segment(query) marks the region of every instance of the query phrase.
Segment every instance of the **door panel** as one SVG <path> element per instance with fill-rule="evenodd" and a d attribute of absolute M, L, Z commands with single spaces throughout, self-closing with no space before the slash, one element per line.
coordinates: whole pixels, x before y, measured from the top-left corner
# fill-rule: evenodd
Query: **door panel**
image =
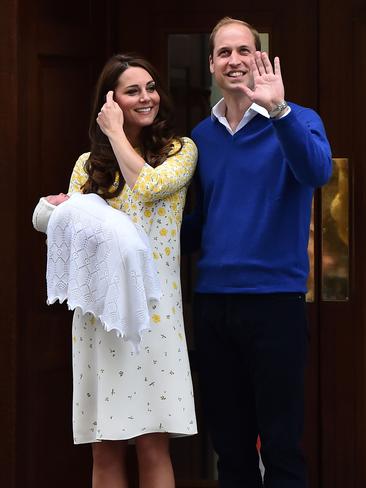
<path fill-rule="evenodd" d="M 18 52 L 17 39 L 17 2 L 12 0 L 4 0 L 1 5 L 0 26 L 0 92 L 3 96 L 0 106 L 0 145 L 1 149 L 0 164 L 3 176 L 0 180 L 0 192 L 6 204 L 0 206 L 0 216 L 4 231 L 0 241 L 2 278 L 0 282 L 1 325 L 0 376 L 0 426 L 4 441 L 0 449 L 0 486 L 8 486 L 13 488 L 15 483 L 16 429 L 16 381 L 17 329 L 16 325 L 17 285 L 16 263 L 17 257 L 17 228 L 13 207 L 14 188 L 16 188 L 17 172 L 18 144 L 16 127 L 18 123 L 18 61 L 17 56 Z"/>
<path fill-rule="evenodd" d="M 21 180 L 21 205 L 17 214 L 19 252 L 17 264 L 21 278 L 18 287 L 19 304 L 17 310 L 19 323 L 18 344 L 18 372 L 17 457 L 18 461 L 17 486 L 38 487 L 90 486 L 91 465 L 90 446 L 73 447 L 71 412 L 72 381 L 71 364 L 71 314 L 61 305 L 47 306 L 45 284 L 45 236 L 34 231 L 31 224 L 32 211 L 40 196 L 67 191 L 68 182 L 76 157 L 89 149 L 88 130 L 91 94 L 96 74 L 105 60 L 107 53 L 111 52 L 109 26 L 113 25 L 110 11 L 112 3 L 95 0 L 52 2 L 40 0 L 31 5 L 27 2 L 19 1 L 19 107 L 20 111 L 19 126 L 19 157 L 17 169 Z M 31 260 L 28 254 L 24 249 L 31 250 Z"/>
<path fill-rule="evenodd" d="M 366 453 L 366 414 L 365 393 L 366 389 L 365 340 L 365 298 L 366 254 L 365 214 L 366 210 L 365 191 L 366 184 L 364 138 L 365 134 L 364 116 L 366 107 L 366 97 L 364 88 L 366 81 L 366 68 L 364 52 L 366 44 L 366 13 L 364 0 L 336 1 L 323 0 L 320 4 L 319 57 L 319 95 L 320 109 L 327 126 L 334 156 L 349 159 L 351 177 L 350 222 L 350 299 L 348 303 L 322 302 L 319 308 L 320 332 L 320 353 L 321 361 L 320 378 L 322 433 L 321 453 L 322 457 L 322 487 L 329 488 L 346 486 L 360 488 L 366 485 L 365 457 Z"/>

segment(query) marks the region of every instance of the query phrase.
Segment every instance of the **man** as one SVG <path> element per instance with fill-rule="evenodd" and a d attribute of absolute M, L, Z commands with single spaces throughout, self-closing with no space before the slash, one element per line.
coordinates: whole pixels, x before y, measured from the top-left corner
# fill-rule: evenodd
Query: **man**
<path fill-rule="evenodd" d="M 307 486 L 305 465 L 300 445 L 303 430 L 304 376 L 308 338 L 305 299 L 308 264 L 307 248 L 313 190 L 327 182 L 331 174 L 331 153 L 321 120 L 314 111 L 286 101 L 278 57 L 272 66 L 266 53 L 261 53 L 259 35 L 251 26 L 239 20 L 224 18 L 214 27 L 210 40 L 209 68 L 224 96 L 212 111 L 212 115 L 195 127 L 192 136 L 199 149 L 197 207 L 195 214 L 187 218 L 182 229 L 183 249 L 193 248 L 199 237 L 201 253 L 198 265 L 195 305 L 195 325 L 200 377 L 205 414 L 218 458 L 219 483 L 222 488 L 257 488 L 263 486 L 259 468 L 256 440 L 259 433 L 261 440 L 261 455 L 265 467 L 264 486 L 268 488 L 303 488 Z"/>

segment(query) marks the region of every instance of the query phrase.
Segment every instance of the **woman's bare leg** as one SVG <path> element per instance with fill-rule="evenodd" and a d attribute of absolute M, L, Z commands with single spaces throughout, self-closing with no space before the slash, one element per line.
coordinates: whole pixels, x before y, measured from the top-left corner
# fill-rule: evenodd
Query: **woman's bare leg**
<path fill-rule="evenodd" d="M 92 488 L 128 488 L 128 484 L 125 459 L 126 459 L 127 441 L 104 441 L 92 444 L 93 460 L 93 465 Z"/>
<path fill-rule="evenodd" d="M 169 438 L 168 434 L 162 433 L 153 433 L 140 436 L 135 439 L 139 469 L 139 484 L 140 488 L 175 488 L 174 476 L 169 449 Z"/>

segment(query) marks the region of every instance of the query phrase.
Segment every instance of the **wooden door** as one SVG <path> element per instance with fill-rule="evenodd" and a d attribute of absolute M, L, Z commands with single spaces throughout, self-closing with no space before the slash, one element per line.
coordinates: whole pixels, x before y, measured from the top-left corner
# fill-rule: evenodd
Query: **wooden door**
<path fill-rule="evenodd" d="M 113 2 L 94 0 L 51 2 L 44 0 L 33 2 L 19 1 L 13 11 L 14 29 L 9 40 L 15 38 L 14 49 L 16 72 L 13 79 L 16 86 L 14 92 L 16 117 L 11 119 L 15 156 L 11 170 L 14 177 L 7 179 L 4 208 L 11 216 L 14 223 L 14 248 L 9 255 L 9 263 L 16 286 L 11 319 L 4 327 L 12 327 L 11 378 L 17 380 L 13 406 L 14 410 L 12 431 L 14 451 L 12 480 L 19 487 L 43 487 L 90 486 L 90 446 L 74 448 L 72 438 L 71 409 L 72 380 L 71 375 L 71 316 L 64 306 L 47 307 L 45 288 L 45 237 L 32 229 L 31 219 L 33 208 L 41 195 L 66 191 L 73 164 L 80 153 L 89 149 L 88 133 L 91 93 L 96 76 L 105 60 L 112 53 Z M 1 486 L 14 486 L 7 482 Z"/>
<path fill-rule="evenodd" d="M 320 302 L 319 307 L 320 406 L 321 424 L 321 486 L 325 488 L 340 488 L 344 487 L 361 488 L 366 486 L 366 356 L 366 302 L 365 298 L 366 292 L 366 240 L 365 227 L 366 209 L 365 190 L 366 186 L 365 127 L 364 116 L 366 109 L 366 59 L 364 54 L 366 47 L 366 5 L 364 0 L 336 1 L 322 0 L 320 4 L 319 51 L 319 107 L 326 123 L 332 146 L 334 156 L 348 158 L 351 172 L 349 213 L 350 219 L 350 294 L 348 303 L 330 302 Z"/>

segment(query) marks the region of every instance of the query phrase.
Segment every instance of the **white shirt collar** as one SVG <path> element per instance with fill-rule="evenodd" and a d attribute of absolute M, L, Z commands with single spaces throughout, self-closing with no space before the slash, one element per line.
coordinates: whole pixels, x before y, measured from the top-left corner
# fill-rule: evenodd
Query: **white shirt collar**
<path fill-rule="evenodd" d="M 233 131 L 230 126 L 226 118 L 226 105 L 223 97 L 211 110 L 211 118 L 217 118 L 219 122 L 225 126 L 232 136 L 237 132 L 243 127 L 259 113 L 269 119 L 268 111 L 263 107 L 255 103 L 254 102 L 244 114 L 241 120 L 235 130 Z"/>

